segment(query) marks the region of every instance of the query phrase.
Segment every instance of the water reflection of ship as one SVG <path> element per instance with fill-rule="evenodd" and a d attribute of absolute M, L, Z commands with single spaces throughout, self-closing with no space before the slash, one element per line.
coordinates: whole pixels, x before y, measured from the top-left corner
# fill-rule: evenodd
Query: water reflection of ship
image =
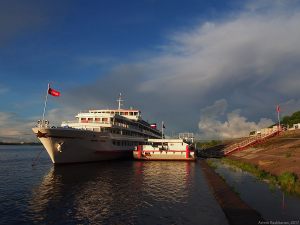
<path fill-rule="evenodd" d="M 189 162 L 167 162 L 150 161 L 146 162 L 137 162 L 134 164 L 137 177 L 140 177 L 140 180 L 138 189 L 143 192 L 147 195 L 159 201 L 178 201 L 188 196 L 189 186 L 191 182 L 194 175 L 195 163 Z"/>
<path fill-rule="evenodd" d="M 53 167 L 44 178 L 40 186 L 33 190 L 31 201 L 29 205 L 29 210 L 33 220 L 39 222 L 46 222 L 59 220 L 68 221 L 76 223 L 83 223 L 97 221 L 97 217 L 101 216 L 101 220 L 104 220 L 110 217 L 111 207 L 115 207 L 114 211 L 119 207 L 118 202 L 120 198 L 119 189 L 122 189 L 119 184 L 115 186 L 114 176 L 117 180 L 113 169 L 108 169 L 112 166 L 109 162 L 101 164 L 93 164 L 71 165 L 64 167 Z M 127 182 L 131 183 L 129 174 L 123 173 L 122 185 L 126 186 Z M 131 205 L 134 206 L 134 199 L 130 199 L 122 198 L 123 204 Z M 132 163 L 125 162 L 127 169 Z M 121 205 L 119 210 L 123 210 Z"/>
<path fill-rule="evenodd" d="M 53 167 L 44 178 L 42 182 L 37 188 L 33 190 L 31 201 L 29 203 L 29 215 L 32 221 L 38 223 L 62 223 L 66 222 L 71 223 L 117 223 L 123 220 L 123 224 L 134 223 L 141 211 L 153 205 L 153 202 L 176 202 L 181 201 L 188 196 L 188 187 L 193 170 L 194 164 L 188 162 L 184 163 L 170 162 L 163 163 L 153 162 L 137 162 L 126 161 L 116 163 L 106 162 L 108 163 L 94 164 L 70 165 L 66 167 Z"/>

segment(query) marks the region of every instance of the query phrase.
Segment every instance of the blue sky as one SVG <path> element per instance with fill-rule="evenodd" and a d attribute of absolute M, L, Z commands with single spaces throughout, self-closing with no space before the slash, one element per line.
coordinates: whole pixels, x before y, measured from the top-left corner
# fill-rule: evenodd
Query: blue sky
<path fill-rule="evenodd" d="M 12 129 L 8 134 L 0 133 L 0 138 L 30 137 L 30 125 L 41 116 L 44 96 L 48 82 L 53 82 L 53 88 L 59 89 L 63 95 L 59 98 L 49 98 L 48 118 L 54 123 L 59 123 L 63 119 L 71 119 L 80 109 L 113 107 L 119 92 L 123 93 L 128 104 L 140 108 L 144 113 L 146 119 L 157 122 L 165 120 L 170 132 L 191 131 L 209 137 L 236 137 L 226 127 L 238 133 L 269 124 L 275 120 L 273 108 L 278 104 L 283 105 L 283 113 L 288 114 L 298 109 L 300 100 L 297 85 L 299 74 L 299 48 L 295 46 L 300 38 L 297 27 L 299 22 L 299 1 L 294 0 L 280 1 L 199 1 L 195 0 L 183 1 L 158 1 L 154 0 L 118 1 L 19 1 L 15 0 L 0 2 L 0 127 Z M 212 126 L 221 128 L 211 130 Z"/>
<path fill-rule="evenodd" d="M 220 1 L 166 1 L 138 0 L 136 1 L 74 1 L 41 1 L 1 1 L 1 12 L 9 11 L 0 18 L 7 23 L 2 25 L 4 36 L 1 40 L 0 65 L 1 87 L 7 91 L 0 107 L 1 111 L 13 111 L 18 110 L 17 102 L 36 102 L 30 104 L 29 109 L 23 108 L 29 116 L 33 112 L 38 113 L 40 108 L 38 96 L 43 93 L 48 81 L 52 81 L 57 88 L 63 89 L 90 83 L 111 69 L 112 65 L 119 63 L 129 63 L 144 54 L 153 54 L 160 51 L 159 46 L 165 43 L 167 34 L 178 29 L 183 30 L 193 25 L 198 21 L 207 17 L 215 17 L 218 11 L 224 12 L 231 9 L 231 4 Z"/>

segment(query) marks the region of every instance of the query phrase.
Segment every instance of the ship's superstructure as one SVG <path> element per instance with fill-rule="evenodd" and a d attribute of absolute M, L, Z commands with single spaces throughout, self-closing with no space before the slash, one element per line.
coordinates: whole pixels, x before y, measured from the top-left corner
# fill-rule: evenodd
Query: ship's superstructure
<path fill-rule="evenodd" d="M 140 144 L 146 144 L 149 138 L 154 139 L 161 138 L 161 132 L 142 119 L 140 111 L 136 109 L 121 109 L 121 96 L 120 94 L 118 109 L 90 110 L 86 112 L 81 112 L 77 114 L 74 121 L 63 121 L 60 127 L 51 127 L 44 121 L 39 121 L 37 127 L 33 128 L 33 131 L 45 147 L 53 163 L 57 164 L 62 163 L 85 162 L 114 159 L 132 155 L 132 151 Z"/>

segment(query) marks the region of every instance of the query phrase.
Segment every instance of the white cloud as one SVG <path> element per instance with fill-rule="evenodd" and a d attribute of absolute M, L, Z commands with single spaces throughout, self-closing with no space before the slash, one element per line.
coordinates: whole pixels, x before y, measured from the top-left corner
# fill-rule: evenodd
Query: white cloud
<path fill-rule="evenodd" d="M 52 126 L 60 126 L 60 125 L 62 121 L 75 120 L 76 113 L 78 113 L 76 109 L 68 107 L 63 107 L 65 108 L 54 108 L 47 111 L 45 115 L 45 117 L 49 122 L 51 127 Z"/>
<path fill-rule="evenodd" d="M 35 124 L 34 120 L 25 120 L 18 116 L 17 114 L 9 112 L 0 112 L 0 141 L 31 141 L 35 140 L 35 137 L 31 129 Z"/>
<path fill-rule="evenodd" d="M 52 124 L 57 125 L 63 120 L 71 119 L 81 109 L 110 107 L 117 106 L 115 101 L 120 91 L 125 96 L 125 106 L 132 106 L 141 109 L 145 118 L 156 122 L 165 121 L 167 128 L 167 132 L 176 131 L 186 131 L 199 132 L 199 128 L 208 135 L 224 137 L 235 136 L 237 132 L 237 128 L 246 132 L 269 121 L 265 120 L 259 121 L 263 117 L 275 119 L 275 107 L 279 102 L 289 113 L 300 109 L 300 91 L 298 87 L 300 71 L 300 14 L 299 7 L 295 7 L 296 1 L 291 4 L 282 4 L 290 1 L 248 1 L 243 11 L 233 13 L 220 19 L 203 22 L 183 31 L 175 31 L 168 37 L 166 46 L 160 46 L 161 52 L 137 58 L 136 62 L 116 65 L 104 77 L 102 73 L 98 80 L 91 80 L 90 85 L 81 85 L 70 90 L 66 90 L 60 98 L 61 108 L 51 109 L 46 116 Z M 31 132 L 29 124 L 16 115 L 1 112 L 2 118 L 9 116 L 10 124 L 4 118 L 0 122 L 1 130 L 0 137 L 9 134 L 18 136 L 26 131 Z M 87 67 L 106 64 L 116 64 L 115 59 L 103 56 L 99 58 L 93 56 L 79 59 L 83 66 Z M 203 108 L 208 112 L 211 102 L 216 102 L 219 112 L 212 108 L 213 117 L 203 117 Z M 13 30 L 24 29 L 33 18 L 29 18 L 25 22 L 21 22 L 20 26 L 11 20 Z M 9 91 L 4 87 L 0 87 L 0 94 Z M 0 24 L 0 31 L 7 29 Z M 200 112 L 202 114 L 199 127 L 198 125 Z M 9 8 L 14 11 L 13 4 L 9 4 Z M 4 38 L 15 36 L 13 32 Z M 219 126 L 217 131 L 212 124 Z M 7 15 L 8 20 L 12 17 Z"/>
<path fill-rule="evenodd" d="M 226 114 L 226 118 L 224 122 L 223 122 L 218 118 L 225 113 L 227 108 L 227 101 L 223 99 L 217 101 L 211 106 L 204 108 L 201 112 L 201 117 L 198 125 L 200 130 L 200 138 L 204 139 L 209 138 L 225 139 L 243 137 L 248 136 L 250 131 L 257 130 L 270 126 L 274 123 L 271 119 L 261 118 L 257 123 L 249 121 L 245 117 L 241 116 L 239 110 L 235 110 Z"/>
<path fill-rule="evenodd" d="M 0 112 L 0 141 L 7 141 L 11 142 L 22 141 L 38 141 L 38 140 L 33 133 L 32 128 L 36 126 L 37 120 L 41 120 L 41 115 L 36 117 L 26 118 L 26 119 L 15 113 L 11 112 Z M 75 120 L 74 116 L 75 116 L 77 112 L 74 108 L 69 108 L 66 107 L 62 108 L 55 108 L 47 110 L 45 115 L 45 119 L 49 121 L 51 126 L 60 126 L 62 121 L 71 120 Z"/>
<path fill-rule="evenodd" d="M 97 106 L 101 107 L 101 103 L 110 106 L 116 105 L 107 102 L 115 103 L 115 99 L 119 92 L 123 93 L 127 101 L 132 103 L 124 102 L 129 106 L 133 103 L 137 107 L 141 108 L 148 119 L 159 121 L 164 120 L 168 125 L 169 130 L 198 132 L 199 111 L 222 97 L 228 101 L 228 109 L 231 113 L 227 114 L 227 123 L 223 123 L 216 117 L 214 121 L 219 121 L 224 130 L 228 126 L 234 130 L 232 135 L 226 131 L 221 136 L 235 136 L 235 131 L 232 124 L 240 122 L 246 126 L 240 128 L 246 130 L 265 123 L 265 120 L 254 124 L 246 119 L 257 121 L 262 117 L 276 118 L 274 111 L 276 105 L 280 102 L 287 102 L 292 99 L 296 102 L 300 101 L 300 91 L 297 86 L 300 74 L 300 12 L 298 7 L 283 5 L 278 1 L 274 5 L 270 2 L 267 12 L 260 10 L 259 4 L 256 2 L 255 10 L 246 10 L 219 21 L 207 21 L 192 28 L 188 31 L 174 32 L 169 38 L 169 44 L 162 47 L 160 53 L 146 59 L 139 60 L 135 63 L 116 66 L 111 72 L 92 84 L 76 88 L 68 93 L 68 99 L 66 103 L 73 107 L 87 108 Z M 235 109 L 241 109 L 238 113 Z"/>

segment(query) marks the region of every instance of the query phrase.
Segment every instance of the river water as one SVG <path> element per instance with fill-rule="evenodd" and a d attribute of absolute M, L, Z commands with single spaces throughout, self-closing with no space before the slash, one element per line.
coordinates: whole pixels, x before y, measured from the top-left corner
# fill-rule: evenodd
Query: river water
<path fill-rule="evenodd" d="M 300 197 L 294 196 L 288 194 L 283 192 L 279 187 L 270 186 L 267 182 L 260 181 L 252 175 L 237 168 L 232 168 L 232 167 L 222 163 L 218 160 L 214 160 L 217 166 L 216 171 L 221 176 L 225 179 L 227 184 L 234 188 L 235 191 L 240 194 L 241 199 L 254 209 L 259 212 L 266 221 L 270 223 L 272 222 L 280 224 L 280 223 L 293 224 L 300 224 Z"/>
<path fill-rule="evenodd" d="M 116 161 L 58 166 L 53 166 L 42 146 L 0 146 L 0 224 L 152 224 L 188 224 L 219 225 L 228 224 L 225 215 L 212 195 L 198 163 L 190 162 L 156 162 Z M 270 189 L 267 183 L 259 181 L 250 174 L 237 170 L 233 170 L 226 166 L 219 163 L 216 171 L 225 178 L 226 182 L 236 190 L 245 202 L 260 213 L 269 223 L 278 221 L 299 224 L 300 212 L 300 199 L 283 193 L 279 188 Z M 36 165 L 32 166 L 33 159 L 37 156 L 40 151 L 42 151 L 40 159 Z"/>
<path fill-rule="evenodd" d="M 152 224 L 188 224 L 219 225 L 228 224 L 223 212 L 212 195 L 205 180 L 200 167 L 197 163 L 189 162 L 152 162 L 118 161 L 58 166 L 53 166 L 44 150 L 38 163 L 32 168 L 32 161 L 43 148 L 39 146 L 0 146 L 0 224 Z"/>

